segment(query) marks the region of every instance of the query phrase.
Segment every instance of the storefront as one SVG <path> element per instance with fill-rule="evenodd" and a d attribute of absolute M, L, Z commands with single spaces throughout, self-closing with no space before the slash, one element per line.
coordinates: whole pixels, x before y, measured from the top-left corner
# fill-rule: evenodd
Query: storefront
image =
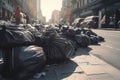
<path fill-rule="evenodd" d="M 105 20 L 105 24 L 101 27 L 106 28 L 118 28 L 119 27 L 118 23 L 120 20 L 120 2 L 118 3 L 116 3 L 110 6 L 108 6 L 102 9 L 102 17 L 105 16 L 106 16 Z"/>
<path fill-rule="evenodd" d="M 0 2 L 0 20 L 9 20 L 14 10 L 12 6 L 7 3 L 6 1 L 2 0 Z"/>

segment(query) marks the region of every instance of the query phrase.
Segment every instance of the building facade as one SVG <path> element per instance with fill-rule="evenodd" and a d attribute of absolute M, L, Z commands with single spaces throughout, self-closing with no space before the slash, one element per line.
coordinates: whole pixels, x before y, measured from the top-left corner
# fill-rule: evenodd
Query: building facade
<path fill-rule="evenodd" d="M 120 18 L 120 1 L 118 0 L 71 0 L 71 5 L 72 3 L 71 7 L 70 18 L 70 22 L 71 24 L 74 20 L 75 19 L 79 17 L 86 18 L 84 17 L 91 16 L 99 16 L 99 27 L 118 27 L 117 23 L 119 22 Z M 105 26 L 101 26 L 100 20 L 104 17 L 105 15 Z"/>
<path fill-rule="evenodd" d="M 21 6 L 20 7 L 23 13 L 27 13 L 25 14 L 27 15 L 31 18 L 30 19 L 34 18 L 32 19 L 37 19 L 37 0 L 0 0 L 0 20 L 10 20 L 11 17 L 15 10 L 17 6 Z"/>
<path fill-rule="evenodd" d="M 64 22 L 69 24 L 70 20 L 70 16 L 71 8 L 71 4 L 70 0 L 62 0 L 62 4 L 61 13 L 61 18 Z"/>
<path fill-rule="evenodd" d="M 118 0 L 107 0 L 109 1 L 105 1 L 101 2 L 103 3 L 103 6 L 101 10 L 100 11 L 101 17 L 100 18 L 102 19 L 104 15 L 106 17 L 105 24 L 102 26 L 100 27 L 103 27 L 108 28 L 106 27 L 115 28 L 119 28 L 118 22 L 119 24 L 120 20 L 120 1 Z"/>
<path fill-rule="evenodd" d="M 37 0 L 37 21 L 38 19 L 40 23 L 41 23 L 45 22 L 43 21 L 43 17 L 41 9 L 41 0 Z"/>
<path fill-rule="evenodd" d="M 60 11 L 56 10 L 55 9 L 52 13 L 51 19 L 52 21 L 52 23 L 57 23 L 58 24 L 60 20 Z"/>
<path fill-rule="evenodd" d="M 10 17 L 12 16 L 13 10 L 14 12 L 15 2 L 13 0 L 0 0 L 0 20 L 10 20 Z"/>
<path fill-rule="evenodd" d="M 102 7 L 102 0 L 76 0 L 74 3 L 73 0 L 71 0 L 72 5 L 71 8 L 72 9 L 71 13 L 71 17 L 70 21 L 73 22 L 75 18 L 82 17 L 82 18 L 92 15 L 99 15 L 99 11 L 101 7 L 102 9 L 101 5 Z"/>
<path fill-rule="evenodd" d="M 26 13 L 30 16 L 30 18 L 35 20 L 36 18 L 37 20 L 37 0 L 24 0 L 23 5 L 25 5 L 26 9 L 26 11 L 25 9 Z M 23 9 L 24 9 L 24 8 L 23 7 Z"/>

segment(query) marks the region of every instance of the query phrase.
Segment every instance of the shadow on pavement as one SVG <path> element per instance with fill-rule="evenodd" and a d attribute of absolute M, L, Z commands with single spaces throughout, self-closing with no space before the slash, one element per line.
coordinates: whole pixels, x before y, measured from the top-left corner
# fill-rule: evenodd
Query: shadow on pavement
<path fill-rule="evenodd" d="M 91 46 L 101 46 L 101 44 L 99 42 L 98 44 L 90 45 Z"/>
<path fill-rule="evenodd" d="M 46 76 L 42 76 L 39 80 L 61 80 L 68 77 L 69 76 L 74 73 L 76 73 L 76 69 L 78 66 L 76 63 L 70 60 L 66 61 L 63 63 L 55 65 L 50 65 L 48 68 L 48 66 L 45 68 Z M 78 71 L 78 70 L 77 69 L 77 71 Z"/>
<path fill-rule="evenodd" d="M 85 55 L 89 55 L 89 52 L 93 49 L 89 47 L 86 48 L 79 48 L 76 52 L 74 58 L 76 56 Z"/>

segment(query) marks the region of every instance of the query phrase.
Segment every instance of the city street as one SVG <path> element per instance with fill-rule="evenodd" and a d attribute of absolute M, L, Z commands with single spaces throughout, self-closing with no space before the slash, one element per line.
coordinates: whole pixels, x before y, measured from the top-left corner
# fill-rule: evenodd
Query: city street
<path fill-rule="evenodd" d="M 119 63 L 120 59 L 120 47 L 119 43 L 120 39 L 120 31 L 106 30 L 92 30 L 95 32 L 99 35 L 105 38 L 105 42 L 101 43 L 102 44 L 95 46 L 97 45 L 93 46 L 93 45 L 89 47 L 93 49 L 91 50 L 90 53 L 96 56 L 110 64 L 119 69 L 120 69 L 120 61 Z"/>
<path fill-rule="evenodd" d="M 120 47 L 119 43 L 120 39 L 120 0 L 0 0 L 0 80 L 120 80 Z"/>
<path fill-rule="evenodd" d="M 120 41 L 119 33 L 120 33 L 119 31 L 107 30 L 92 30 L 95 32 L 99 35 L 105 38 L 105 42 L 103 42 L 97 45 L 91 45 L 87 48 L 79 48 L 76 52 L 75 58 L 74 56 L 71 60 L 71 61 L 66 62 L 58 65 L 50 65 L 50 66 L 45 68 L 46 76 L 43 76 L 38 79 L 41 80 L 81 80 L 79 79 L 84 80 L 120 80 L 120 70 L 119 72 L 120 66 L 120 62 L 119 64 L 120 58 L 119 59 L 120 54 L 120 50 L 119 39 Z M 30 79 L 33 80 L 37 80 L 35 79 Z M 116 69 L 117 68 L 119 69 Z"/>

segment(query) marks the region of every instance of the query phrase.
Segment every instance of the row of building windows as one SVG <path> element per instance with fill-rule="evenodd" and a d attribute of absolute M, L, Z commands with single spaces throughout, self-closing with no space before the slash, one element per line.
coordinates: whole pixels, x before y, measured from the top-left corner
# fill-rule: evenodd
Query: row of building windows
<path fill-rule="evenodd" d="M 0 20 L 10 20 L 11 15 L 12 17 L 12 12 L 8 11 L 8 10 L 2 7 L 0 7 Z"/>
<path fill-rule="evenodd" d="M 6 10 L 6 6 L 14 7 L 12 6 L 14 5 L 13 1 L 9 0 L 1 0 L 0 5 L 0 20 L 10 20 L 10 18 L 12 14 L 12 12 L 7 9 Z"/>
<path fill-rule="evenodd" d="M 71 9 L 83 7 L 84 6 L 97 0 L 79 0 L 71 6 L 73 8 Z"/>

